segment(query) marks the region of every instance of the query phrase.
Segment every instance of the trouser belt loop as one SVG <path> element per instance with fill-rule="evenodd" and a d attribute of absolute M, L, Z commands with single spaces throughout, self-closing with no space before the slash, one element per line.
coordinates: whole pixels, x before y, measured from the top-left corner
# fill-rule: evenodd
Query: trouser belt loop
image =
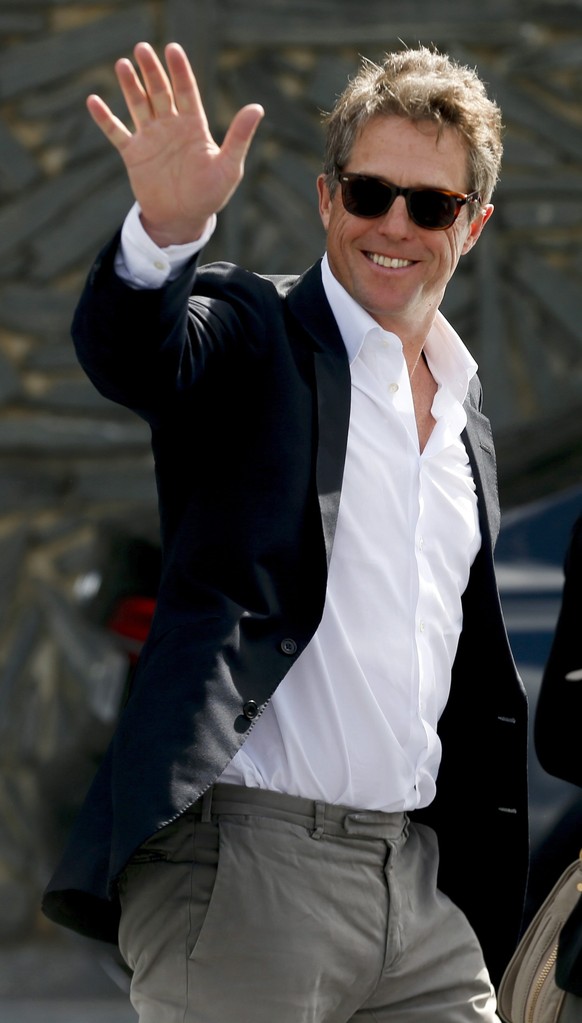
<path fill-rule="evenodd" d="M 325 803 L 320 801 L 315 801 L 314 806 L 315 806 L 314 819 L 315 826 L 311 833 L 311 837 L 316 840 L 319 840 L 322 836 L 324 832 L 325 814 Z"/>
<path fill-rule="evenodd" d="M 207 823 L 211 822 L 211 815 L 212 803 L 213 789 L 211 785 L 203 794 L 201 802 L 201 821 Z"/>

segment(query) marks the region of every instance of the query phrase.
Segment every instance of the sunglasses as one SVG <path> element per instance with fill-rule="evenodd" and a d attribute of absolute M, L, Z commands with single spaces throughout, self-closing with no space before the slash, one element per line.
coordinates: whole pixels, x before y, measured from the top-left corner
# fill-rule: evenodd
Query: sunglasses
<path fill-rule="evenodd" d="M 341 186 L 342 200 L 345 210 L 355 216 L 362 218 L 376 218 L 386 214 L 398 196 L 404 196 L 409 217 L 417 226 L 429 230 L 445 230 L 452 226 L 464 205 L 482 201 L 477 191 L 466 194 L 446 190 L 425 188 L 405 188 L 394 185 L 375 177 L 360 174 L 338 171 L 337 178 Z"/>

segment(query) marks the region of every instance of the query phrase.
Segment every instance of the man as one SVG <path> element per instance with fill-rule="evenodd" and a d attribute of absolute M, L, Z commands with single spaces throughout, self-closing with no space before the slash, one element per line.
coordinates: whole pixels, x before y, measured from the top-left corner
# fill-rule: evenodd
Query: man
<path fill-rule="evenodd" d="M 326 166 L 318 181 L 320 215 L 327 233 L 327 255 L 299 279 L 262 277 L 228 264 L 198 266 L 198 255 L 242 175 L 244 158 L 263 112 L 256 104 L 238 111 L 220 149 L 209 133 L 192 69 L 178 44 L 166 47 L 167 73 L 151 47 L 139 43 L 134 54 L 142 77 L 123 59 L 116 72 L 136 129 L 132 135 L 97 96 L 88 100 L 91 115 L 124 159 L 137 203 L 119 235 L 97 260 L 78 308 L 73 331 L 81 363 L 100 391 L 140 413 L 151 425 L 159 496 L 164 560 L 156 616 L 115 738 L 43 902 L 48 916 L 90 935 L 117 941 L 133 972 L 132 999 L 143 1023 L 339 1023 L 345 1021 L 464 1023 L 497 1020 L 492 988 L 517 940 L 526 858 L 525 697 L 509 650 L 494 577 L 492 548 L 499 520 L 490 430 L 481 412 L 475 362 L 438 310 L 456 263 L 475 245 L 488 219 L 501 153 L 499 112 L 474 73 L 425 48 L 389 55 L 381 68 L 366 61 L 327 119 Z"/>
<path fill-rule="evenodd" d="M 573 522 L 564 561 L 564 581 L 560 610 L 550 651 L 543 675 L 534 719 L 534 744 L 539 761 L 548 773 L 582 788 L 582 759 L 580 755 L 579 725 L 582 708 L 582 653 L 580 645 L 580 614 L 582 590 L 582 513 Z M 560 1013 L 562 1023 L 577 1023 L 582 1017 L 582 897 L 577 903 L 560 932 L 556 964 L 556 984 L 564 993 Z M 581 836 L 575 834 L 576 828 L 571 824 L 569 838 L 573 860 L 582 842 Z"/>

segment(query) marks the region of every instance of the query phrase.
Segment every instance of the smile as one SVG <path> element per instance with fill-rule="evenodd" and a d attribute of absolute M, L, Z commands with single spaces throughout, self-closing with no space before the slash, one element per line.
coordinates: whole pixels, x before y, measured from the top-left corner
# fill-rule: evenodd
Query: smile
<path fill-rule="evenodd" d="M 368 258 L 377 265 L 393 269 L 397 269 L 406 267 L 412 265 L 413 261 L 399 258 L 390 257 L 375 253 L 367 253 Z"/>

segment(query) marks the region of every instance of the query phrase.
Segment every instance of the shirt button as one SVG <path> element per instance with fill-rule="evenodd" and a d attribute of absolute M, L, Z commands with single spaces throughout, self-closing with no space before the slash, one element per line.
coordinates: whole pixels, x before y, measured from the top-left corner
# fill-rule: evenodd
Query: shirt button
<path fill-rule="evenodd" d="M 392 393 L 396 393 L 399 389 L 399 385 L 396 383 L 392 383 L 389 385 L 389 389 Z"/>
<path fill-rule="evenodd" d="M 418 540 L 418 546 L 420 550 L 423 550 L 424 546 L 424 539 L 421 535 Z"/>
<path fill-rule="evenodd" d="M 166 266 L 164 262 L 159 260 L 156 260 L 153 265 L 154 265 L 155 269 L 162 271 L 166 269 Z"/>
<path fill-rule="evenodd" d="M 297 643 L 291 638 L 286 638 L 281 641 L 280 646 L 281 651 L 285 654 L 289 656 L 293 656 L 297 651 Z"/>
<path fill-rule="evenodd" d="M 253 720 L 257 717 L 259 709 L 257 703 L 253 700 L 248 700 L 243 706 L 243 713 L 245 717 L 249 720 Z"/>
<path fill-rule="evenodd" d="M 419 629 L 421 633 L 424 633 L 425 629 L 425 624 L 424 620 L 420 620 L 419 625 Z"/>

